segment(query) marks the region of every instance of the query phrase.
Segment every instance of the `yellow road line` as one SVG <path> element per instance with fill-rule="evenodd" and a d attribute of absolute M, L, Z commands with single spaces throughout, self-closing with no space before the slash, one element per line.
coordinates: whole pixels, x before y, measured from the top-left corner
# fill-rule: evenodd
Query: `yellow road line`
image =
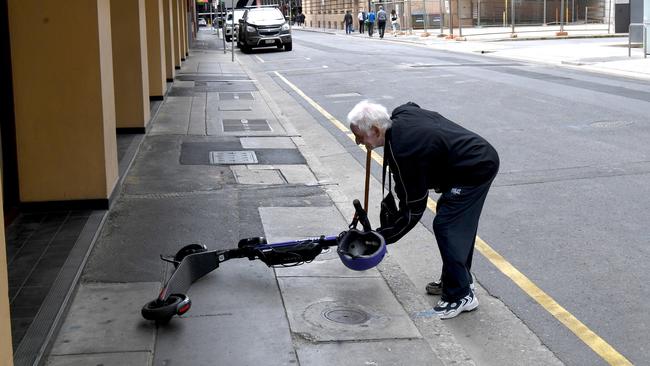
<path fill-rule="evenodd" d="M 626 358 L 574 316 L 530 280 L 477 235 L 475 248 L 498 269 L 554 317 L 563 324 L 598 355 L 610 365 L 633 365 Z M 309 97 L 297 87 L 276 71 L 275 74 L 293 90 L 332 123 L 354 141 L 354 136 L 347 127 Z M 435 213 L 437 203 L 428 197 L 427 208 Z M 382 166 L 383 158 L 374 151 L 371 152 L 372 158 Z M 362 150 L 367 151 L 365 146 L 360 146 Z"/>
<path fill-rule="evenodd" d="M 349 130 L 344 124 L 339 121 L 333 116 L 314 101 L 298 88 L 279 73 L 279 72 L 275 71 L 274 73 L 298 94 L 304 99 L 313 107 L 317 110 L 326 118 L 333 124 L 342 131 L 347 133 Z"/>
<path fill-rule="evenodd" d="M 584 324 L 565 309 L 518 270 L 484 241 L 477 236 L 476 243 L 476 248 L 503 273 L 507 276 L 524 291 L 564 325 L 604 360 L 611 365 L 631 365 L 633 364 Z"/>

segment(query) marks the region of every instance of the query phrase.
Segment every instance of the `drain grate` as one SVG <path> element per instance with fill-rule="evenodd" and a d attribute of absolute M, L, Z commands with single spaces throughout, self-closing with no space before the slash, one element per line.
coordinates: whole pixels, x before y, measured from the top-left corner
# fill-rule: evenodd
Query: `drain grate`
<path fill-rule="evenodd" d="M 234 92 L 232 93 L 218 93 L 219 97 L 219 100 L 254 100 L 253 96 L 251 92 Z"/>
<path fill-rule="evenodd" d="M 270 127 L 267 120 L 263 119 L 223 119 L 223 132 L 238 132 L 261 131 L 271 131 Z"/>
<path fill-rule="evenodd" d="M 254 151 L 210 151 L 209 156 L 210 164 L 215 165 L 236 165 L 253 164 L 257 164 L 258 160 L 256 155 Z"/>
<path fill-rule="evenodd" d="M 340 308 L 326 309 L 322 314 L 324 318 L 333 322 L 344 324 L 362 324 L 368 321 L 370 318 L 368 314 L 362 310 L 350 308 L 338 307 Z"/>

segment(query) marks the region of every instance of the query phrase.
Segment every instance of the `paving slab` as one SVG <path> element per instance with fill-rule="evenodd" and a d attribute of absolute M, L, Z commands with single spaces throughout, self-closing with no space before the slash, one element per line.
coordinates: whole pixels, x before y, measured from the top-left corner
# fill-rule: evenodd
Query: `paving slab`
<path fill-rule="evenodd" d="M 133 366 L 147 366 L 151 365 L 152 359 L 152 352 L 127 352 L 123 353 L 110 353 L 90 354 L 55 356 L 50 357 L 45 366 L 87 366 L 91 365 L 104 366 L 122 366 L 126 365 Z"/>
<path fill-rule="evenodd" d="M 195 85 L 195 81 L 193 80 L 179 80 L 178 77 L 175 81 L 174 79 L 173 85 L 174 87 L 178 87 L 193 88 Z M 167 101 L 169 100 L 168 98 Z"/>
<path fill-rule="evenodd" d="M 224 74 L 246 74 L 245 72 L 239 63 L 235 62 L 222 62 L 220 63 L 221 71 Z"/>
<path fill-rule="evenodd" d="M 206 115 L 205 111 L 206 107 L 206 99 L 207 99 L 205 95 L 201 95 L 192 97 L 191 112 L 190 110 L 189 123 L 188 130 L 185 132 L 189 135 L 207 135 L 206 120 Z"/>
<path fill-rule="evenodd" d="M 286 133 L 282 125 L 257 91 L 252 91 L 253 100 L 247 100 L 245 104 L 247 110 L 221 110 L 220 106 L 229 103 L 240 106 L 242 101 L 232 102 L 224 101 L 220 100 L 223 93 L 208 93 L 206 107 L 206 119 L 208 135 L 244 135 L 248 136 L 285 135 Z M 228 120 L 230 119 L 239 120 L 243 119 L 250 120 L 262 119 L 267 120 L 270 130 L 262 131 L 248 131 L 244 134 L 241 130 L 232 132 L 224 131 L 223 120 Z"/>
<path fill-rule="evenodd" d="M 278 170 L 268 170 L 250 169 L 244 165 L 239 165 L 233 166 L 231 168 L 236 180 L 240 184 L 252 184 L 267 185 L 286 184 L 285 180 L 282 177 Z"/>
<path fill-rule="evenodd" d="M 244 137 L 240 139 L 242 147 L 246 149 L 295 149 L 296 147 L 291 138 L 287 137 Z"/>
<path fill-rule="evenodd" d="M 362 277 L 309 277 L 304 274 L 322 274 L 335 275 L 341 271 L 351 273 L 341 265 L 336 267 L 330 255 L 330 260 L 322 260 L 320 266 L 313 263 L 307 264 L 300 269 L 276 269 L 280 286 L 292 331 L 300 334 L 307 339 L 314 341 L 330 341 L 399 338 L 419 338 L 419 333 L 392 294 L 382 278 L 369 276 L 365 272 L 360 272 Z M 345 222 L 338 211 L 333 207 L 314 208 L 310 207 L 260 207 L 260 216 L 265 229 L 265 233 L 270 242 L 275 242 L 324 235 L 332 235 L 327 233 L 328 228 L 337 227 L 341 230 L 346 228 Z M 293 274 L 300 273 L 303 277 L 290 277 L 282 276 L 282 271 L 293 271 Z M 346 318 L 354 318 L 354 324 L 344 324 Z M 329 319 L 327 314 L 339 321 Z"/>
<path fill-rule="evenodd" d="M 153 365 L 158 366 L 183 365 L 247 365 L 284 366 L 298 363 L 288 327 L 284 315 L 251 313 L 244 311 L 239 311 L 230 313 L 211 316 L 204 316 L 174 319 L 166 326 L 159 328 Z"/>
<path fill-rule="evenodd" d="M 187 165 L 184 146 L 185 142 L 190 143 L 194 141 L 207 141 L 201 136 L 157 135 L 159 136 L 148 136 L 143 143 L 131 169 L 124 182 L 124 191 L 128 194 L 141 194 L 204 191 L 208 191 L 222 188 L 224 184 L 235 183 L 234 177 L 227 166 L 209 165 Z M 227 145 L 227 141 L 209 137 L 208 141 L 214 145 Z M 206 150 L 203 157 L 209 164 L 209 150 Z M 238 141 L 234 141 L 238 147 Z"/>
<path fill-rule="evenodd" d="M 391 340 L 387 341 L 361 342 L 342 342 L 298 345 L 297 351 L 301 366 L 328 366 L 332 365 L 343 366 L 354 366 L 358 365 L 373 366 L 385 365 L 400 366 L 436 366 L 442 364 L 432 352 L 425 340 Z"/>
<path fill-rule="evenodd" d="M 337 209 L 333 206 L 325 207 L 260 207 L 259 210 L 266 237 L 269 242 L 279 242 L 319 236 L 324 235 L 337 235 L 342 231 L 347 229 L 347 224 Z"/>
<path fill-rule="evenodd" d="M 286 181 L 287 183 L 292 184 L 317 185 L 319 183 L 309 166 L 304 164 L 285 164 L 281 165 L 247 165 L 248 169 L 255 170 L 278 170 Z"/>
<path fill-rule="evenodd" d="M 222 72 L 221 63 L 217 62 L 209 62 L 203 61 L 198 63 L 198 72 L 205 73 L 220 73 Z"/>
<path fill-rule="evenodd" d="M 242 112 L 248 112 L 252 111 L 253 107 L 251 105 L 251 100 L 226 100 L 224 101 L 222 96 L 219 97 L 220 103 L 217 110 L 221 111 Z M 218 93 L 222 95 L 225 93 Z M 234 94 L 233 92 L 229 94 Z M 238 93 L 241 94 L 243 93 Z"/>
<path fill-rule="evenodd" d="M 292 331 L 311 341 L 352 341 L 409 338 L 421 338 L 420 334 L 411 321 L 408 315 L 397 301 L 382 278 L 334 278 L 312 277 L 279 277 L 278 281 L 284 300 Z"/>
<path fill-rule="evenodd" d="M 225 249 L 236 245 L 240 231 L 246 228 L 255 228 L 257 221 L 256 217 L 244 216 L 247 210 L 241 202 L 236 191 L 231 189 L 225 189 L 212 192 L 158 194 L 139 196 L 123 196 L 115 203 L 90 256 L 83 273 L 83 280 L 89 282 L 161 282 L 166 279 L 165 272 L 169 275 L 171 265 L 160 260 L 159 254 L 175 254 L 182 246 L 193 243 L 203 243 L 211 249 Z M 236 209 L 219 209 L 224 207 L 231 207 Z"/>
<path fill-rule="evenodd" d="M 269 242 L 278 242 L 295 240 L 323 235 L 337 235 L 342 231 L 347 229 L 347 225 L 338 210 L 334 207 L 261 207 L 259 209 L 262 222 L 265 228 L 265 234 Z M 335 248 L 331 248 L 329 252 L 321 254 L 312 262 L 300 266 L 275 268 L 277 276 L 285 277 L 298 276 L 329 277 L 378 277 L 379 273 L 374 269 L 360 272 L 351 270 L 343 265 L 336 252 Z"/>
<path fill-rule="evenodd" d="M 167 325 L 159 327 L 158 332 L 154 365 L 285 365 L 297 362 L 282 301 L 273 271 L 261 262 L 241 258 L 223 263 L 219 268 L 193 284 L 188 294 L 192 301 L 192 309 L 181 318 L 175 317 Z"/>
<path fill-rule="evenodd" d="M 142 318 L 139 309 L 147 302 L 155 298 L 160 288 L 160 283 L 96 283 L 80 285 L 71 307 L 52 348 L 51 355 L 66 355 L 90 353 L 110 353 L 137 352 L 142 351 L 153 352 L 155 326 L 153 322 L 147 321 Z"/>
<path fill-rule="evenodd" d="M 273 270 L 259 260 L 251 261 L 246 258 L 233 259 L 223 263 L 217 269 L 193 284 L 188 293 L 192 301 L 192 307 L 188 314 L 193 317 L 200 316 L 216 316 L 222 314 L 241 313 L 256 314 L 260 316 L 268 315 L 273 318 L 282 318 L 284 311 L 282 301 Z"/>
<path fill-rule="evenodd" d="M 287 165 L 279 165 L 278 167 L 284 177 L 289 184 L 294 184 L 317 185 L 318 182 L 308 165 L 297 165 L 289 164 Z"/>
<path fill-rule="evenodd" d="M 189 122 L 189 116 L 192 104 L 192 96 L 168 96 L 160 108 L 157 114 L 150 124 L 150 134 L 154 135 L 159 134 L 186 134 Z"/>

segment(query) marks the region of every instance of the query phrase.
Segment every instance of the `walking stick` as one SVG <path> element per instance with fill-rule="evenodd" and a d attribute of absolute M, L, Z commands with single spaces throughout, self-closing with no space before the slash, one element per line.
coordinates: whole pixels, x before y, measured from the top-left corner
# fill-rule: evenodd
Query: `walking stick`
<path fill-rule="evenodd" d="M 368 206 L 369 186 L 370 171 L 371 161 L 371 150 L 367 148 L 366 165 L 365 185 L 364 204 L 364 209 L 367 214 L 368 210 Z"/>

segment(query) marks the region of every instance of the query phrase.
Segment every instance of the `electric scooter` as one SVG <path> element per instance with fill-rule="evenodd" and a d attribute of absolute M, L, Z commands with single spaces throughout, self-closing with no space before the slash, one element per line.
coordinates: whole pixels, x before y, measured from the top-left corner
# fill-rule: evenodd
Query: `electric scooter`
<path fill-rule="evenodd" d="M 265 237 L 255 237 L 240 239 L 237 248 L 222 250 L 208 250 L 206 246 L 201 244 L 190 244 L 183 247 L 173 256 L 160 256 L 163 261 L 173 264 L 175 268 L 171 275 L 162 288 L 157 298 L 145 304 L 140 312 L 145 319 L 155 321 L 159 323 L 167 323 L 175 315 L 181 316 L 189 311 L 191 307 L 191 300 L 186 294 L 193 283 L 219 267 L 222 262 L 237 258 L 247 258 L 251 260 L 260 260 L 270 267 L 279 266 L 294 266 L 311 262 L 326 249 L 335 246 L 339 246 L 341 242 L 345 242 L 345 249 L 338 248 L 340 258 L 347 258 L 345 264 L 354 270 L 365 270 L 382 260 L 385 250 L 385 243 L 379 234 L 372 232 L 374 240 L 366 238 L 364 242 L 351 242 L 358 237 L 372 231 L 366 212 L 362 207 L 359 201 L 355 199 L 353 203 L 355 210 L 355 215 L 347 230 L 338 235 L 313 237 L 292 241 L 273 243 L 268 243 Z M 347 265 L 356 258 L 362 258 L 372 256 L 372 264 L 359 269 Z M 343 240 L 350 231 L 356 234 L 355 239 Z M 355 229 L 359 221 L 363 228 L 363 233 Z M 381 245 L 383 252 L 376 254 Z"/>

